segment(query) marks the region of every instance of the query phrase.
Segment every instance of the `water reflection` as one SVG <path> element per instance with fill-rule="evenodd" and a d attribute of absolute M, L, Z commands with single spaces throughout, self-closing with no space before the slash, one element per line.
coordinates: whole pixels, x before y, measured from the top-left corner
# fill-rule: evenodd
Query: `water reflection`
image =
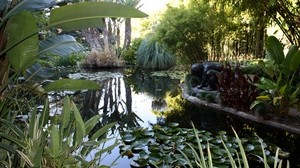
<path fill-rule="evenodd" d="M 246 138 L 250 138 L 254 136 L 257 136 L 263 139 L 267 144 L 271 145 L 273 144 L 280 147 L 284 151 L 288 152 L 292 155 L 288 158 L 290 162 L 291 167 L 300 167 L 300 159 L 299 155 L 300 147 L 300 135 L 295 134 L 291 133 L 285 131 L 275 130 L 269 127 L 263 125 L 259 125 L 244 119 L 239 118 L 235 116 L 229 115 L 215 111 L 213 111 L 206 107 L 205 106 L 199 107 L 192 104 L 183 99 L 181 96 L 174 97 L 168 97 L 166 98 L 168 106 L 167 110 L 161 113 L 156 113 L 157 115 L 161 115 L 165 120 L 165 122 L 176 122 L 180 123 L 180 126 L 183 127 L 191 128 L 190 123 L 192 121 L 198 129 L 202 129 L 214 133 L 221 131 L 226 131 L 229 135 L 234 136 L 232 129 L 233 127 L 240 137 Z M 273 154 L 275 155 L 275 150 L 273 147 Z"/>
<path fill-rule="evenodd" d="M 132 109 L 132 92 L 130 86 L 123 81 L 123 77 L 116 77 L 114 78 L 110 78 L 102 81 L 100 90 L 92 90 L 87 92 L 84 97 L 82 109 L 83 116 L 88 119 L 96 114 L 102 115 L 100 122 L 104 125 L 113 122 L 117 121 L 120 128 L 127 127 L 140 126 L 139 122 L 142 121 L 135 113 Z M 115 127 L 112 129 L 116 129 Z"/>
<path fill-rule="evenodd" d="M 101 124 L 105 124 L 116 121 L 118 122 L 118 127 L 125 129 L 128 127 L 134 127 L 141 126 L 141 124 L 151 122 L 156 123 L 156 120 L 149 121 L 148 118 L 156 117 L 151 111 L 164 111 L 167 107 L 167 103 L 165 99 L 168 93 L 179 89 L 178 87 L 180 80 L 178 79 L 171 79 L 167 76 L 156 76 L 151 73 L 138 70 L 130 72 L 125 72 L 121 71 L 113 72 L 109 72 L 110 76 L 106 75 L 106 78 L 97 78 L 97 75 L 103 76 L 103 72 L 89 72 L 93 79 L 98 79 L 98 80 L 102 87 L 98 90 L 89 90 L 83 95 L 82 102 L 82 114 L 86 120 L 97 114 L 102 114 Z M 83 74 L 75 74 L 69 75 L 73 77 L 90 79 L 89 75 L 87 73 Z M 137 115 L 137 113 L 144 113 L 148 116 L 142 115 Z"/>
<path fill-rule="evenodd" d="M 144 127 L 148 127 L 149 123 L 154 124 L 168 122 L 178 122 L 180 126 L 190 128 L 190 122 L 192 121 L 198 129 L 203 129 L 215 133 L 224 129 L 228 134 L 232 133 L 231 126 L 236 130 L 241 137 L 250 137 L 256 134 L 262 138 L 267 142 L 273 143 L 292 153 L 291 157 L 296 159 L 293 164 L 298 166 L 297 153 L 300 147 L 299 142 L 300 139 L 298 135 L 292 135 L 285 132 L 276 132 L 260 126 L 255 126 L 251 123 L 234 117 L 212 111 L 206 107 L 198 107 L 188 102 L 182 98 L 179 86 L 180 82 L 179 78 L 170 78 L 170 75 L 158 76 L 146 71 L 126 69 L 125 71 L 111 72 L 107 75 L 108 72 L 89 72 L 93 79 L 101 83 L 100 90 L 88 91 L 81 97 L 82 107 L 82 113 L 86 120 L 96 114 L 103 114 L 102 118 L 99 123 L 99 127 L 111 122 L 117 121 L 118 123 L 113 129 L 113 131 L 139 126 Z M 102 161 L 103 164 L 109 164 L 113 160 L 119 156 L 119 149 L 117 148 L 111 152 L 110 156 Z M 129 167 L 130 161 L 126 158 L 122 158 L 118 160 L 119 165 L 113 166 L 123 168 Z M 90 75 L 86 74 L 80 77 L 85 76 L 90 80 Z"/>

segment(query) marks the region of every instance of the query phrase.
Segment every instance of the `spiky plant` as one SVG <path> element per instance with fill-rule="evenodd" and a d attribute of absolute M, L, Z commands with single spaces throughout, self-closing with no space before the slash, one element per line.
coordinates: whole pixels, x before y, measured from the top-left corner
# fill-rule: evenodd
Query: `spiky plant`
<path fill-rule="evenodd" d="M 143 68 L 147 69 L 160 70 L 167 69 L 172 67 L 176 65 L 175 57 L 172 55 L 157 42 L 151 38 L 145 38 L 147 39 L 143 40 L 138 50 L 137 51 L 137 65 Z"/>

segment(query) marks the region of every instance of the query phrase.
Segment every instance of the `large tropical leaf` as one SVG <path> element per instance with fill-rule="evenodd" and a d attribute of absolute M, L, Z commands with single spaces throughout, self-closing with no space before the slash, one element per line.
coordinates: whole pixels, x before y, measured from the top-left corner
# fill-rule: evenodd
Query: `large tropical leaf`
<path fill-rule="evenodd" d="M 47 79 L 49 79 L 57 74 L 57 71 L 55 69 L 51 68 L 45 67 L 38 63 L 35 64 L 26 69 L 25 78 L 30 78 L 32 80 L 39 81 Z"/>
<path fill-rule="evenodd" d="M 290 72 L 291 68 L 290 65 L 291 67 L 291 62 L 296 52 L 298 51 L 299 47 L 295 45 L 292 45 L 289 50 L 285 58 L 284 63 L 284 68 L 283 66 L 284 70 L 283 68 L 284 73 L 288 74 Z"/>
<path fill-rule="evenodd" d="M 276 64 L 282 64 L 284 60 L 285 56 L 284 55 L 282 44 L 277 38 L 273 36 L 269 36 L 267 39 L 266 45 L 267 51 L 267 55 L 271 60 L 275 61 Z"/>
<path fill-rule="evenodd" d="M 76 129 L 75 137 L 76 135 L 75 144 L 78 145 L 82 142 L 84 137 L 86 134 L 85 125 L 82 118 L 80 113 L 75 104 L 73 102 L 72 104 L 72 108 L 74 113 L 76 123 L 76 127 L 75 131 Z"/>
<path fill-rule="evenodd" d="M 54 125 L 53 124 L 51 129 L 50 136 L 50 149 L 49 151 L 51 156 L 54 157 L 54 158 L 59 156 L 60 154 L 61 148 L 62 150 L 61 145 L 61 139 L 59 135 L 59 130 L 58 126 Z"/>
<path fill-rule="evenodd" d="M 140 18 L 148 15 L 132 7 L 127 6 L 119 4 L 106 2 L 85 2 L 83 3 L 78 3 L 71 5 L 64 6 L 60 8 L 58 8 L 51 10 L 50 19 L 50 26 L 55 26 L 53 27 L 61 28 L 67 31 L 68 30 L 80 29 L 94 27 L 100 27 L 105 25 L 102 22 L 101 18 L 106 17 L 112 17 L 135 18 Z"/>
<path fill-rule="evenodd" d="M 100 88 L 99 84 L 93 81 L 84 80 L 76 79 L 61 79 L 56 81 L 55 81 L 51 83 L 45 87 L 45 91 L 49 92 L 52 91 L 59 91 L 72 90 L 76 90 L 93 89 L 98 89 Z"/>
<path fill-rule="evenodd" d="M 78 52 L 84 50 L 84 47 L 76 41 L 76 40 L 73 36 L 67 35 L 62 35 L 58 36 L 46 39 L 47 40 L 41 41 L 39 43 L 39 55 L 43 55 L 47 53 L 51 53 L 55 55 L 65 56 L 75 52 Z"/>
<path fill-rule="evenodd" d="M 299 67 L 300 63 L 300 51 L 298 50 L 293 56 L 290 64 L 290 68 L 292 71 L 296 71 Z"/>
<path fill-rule="evenodd" d="M 37 30 L 37 27 L 35 17 L 30 13 L 24 11 L 10 18 L 7 24 L 6 31 L 7 29 L 8 38 L 9 36 L 8 41 L 7 48 L 11 48 L 7 53 L 8 58 L 10 63 L 15 70 L 17 70 L 21 68 L 25 68 L 30 65 L 36 56 L 38 48 L 38 35 L 36 34 Z"/>
<path fill-rule="evenodd" d="M 3 19 L 4 20 L 14 15 L 20 13 L 18 12 L 27 11 L 35 11 L 42 10 L 49 7 L 50 7 L 56 4 L 55 0 L 22 0 L 13 8 L 7 13 Z M 3 1 L 5 0 L 0 0 Z"/>

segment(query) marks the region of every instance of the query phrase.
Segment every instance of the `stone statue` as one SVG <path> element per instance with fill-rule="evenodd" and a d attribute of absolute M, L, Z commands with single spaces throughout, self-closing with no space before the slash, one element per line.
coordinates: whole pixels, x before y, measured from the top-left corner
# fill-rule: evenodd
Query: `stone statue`
<path fill-rule="evenodd" d="M 200 82 L 198 88 L 208 90 L 217 90 L 218 81 L 217 74 L 217 73 L 221 72 L 221 67 L 220 63 L 208 61 L 207 61 L 200 63 L 196 63 L 192 65 L 191 70 L 191 74 L 199 78 Z"/>

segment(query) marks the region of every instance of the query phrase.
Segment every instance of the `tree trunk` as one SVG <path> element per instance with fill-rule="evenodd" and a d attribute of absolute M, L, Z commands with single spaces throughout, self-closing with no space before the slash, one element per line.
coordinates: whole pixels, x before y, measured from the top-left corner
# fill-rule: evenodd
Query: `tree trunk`
<path fill-rule="evenodd" d="M 100 37 L 100 31 L 96 28 L 86 28 L 88 29 L 83 29 L 82 32 L 83 36 L 84 36 L 86 41 L 89 45 L 91 49 L 96 49 L 98 51 L 103 51 L 104 49 L 104 45 L 103 41 Z"/>
<path fill-rule="evenodd" d="M 124 49 L 126 50 L 129 49 L 131 41 L 131 30 L 132 32 L 131 27 L 131 19 L 129 18 L 128 17 L 125 21 L 125 34 L 123 48 Z"/>

